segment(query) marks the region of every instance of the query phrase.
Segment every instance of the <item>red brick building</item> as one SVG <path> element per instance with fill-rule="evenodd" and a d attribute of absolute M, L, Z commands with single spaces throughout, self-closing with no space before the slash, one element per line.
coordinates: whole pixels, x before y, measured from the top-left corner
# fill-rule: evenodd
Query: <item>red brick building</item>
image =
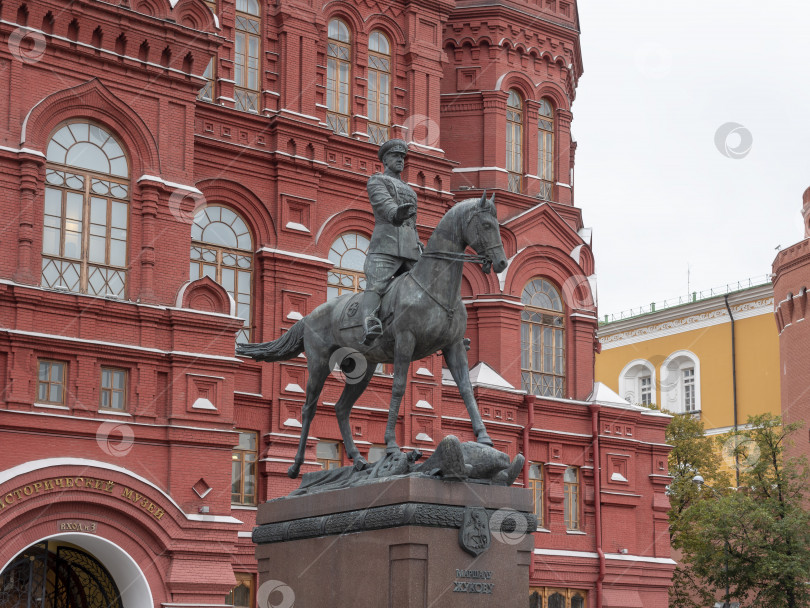
<path fill-rule="evenodd" d="M 810 218 L 810 187 L 804 192 L 802 214 L 805 238 L 797 243 L 780 251 L 773 262 L 774 307 L 779 338 L 781 379 L 781 413 L 786 423 L 800 422 L 806 423 L 810 416 L 810 368 L 807 364 L 810 346 L 810 326 L 805 321 L 807 314 L 808 287 L 810 283 Z M 790 455 L 796 457 L 808 455 L 807 427 L 797 433 L 792 444 L 787 448 Z"/>
<path fill-rule="evenodd" d="M 546 607 L 665 607 L 671 568 L 667 528 L 665 416 L 629 405 L 593 383 L 596 314 L 591 236 L 574 201 L 571 107 L 582 70 L 576 3 L 565 0 L 477 2 L 466 0 L 314 3 L 308 0 L 122 0 L 118 2 L 0 0 L 0 206 L 3 228 L 0 287 L 0 597 L 11 606 L 31 606 L 31 597 L 67 597 L 71 606 L 185 607 L 256 604 L 255 563 L 250 537 L 257 502 L 286 494 L 298 485 L 284 476 L 297 444 L 306 375 L 304 359 L 264 365 L 234 357 L 235 340 L 271 341 L 329 297 L 363 287 L 362 267 L 374 219 L 364 191 L 367 178 L 382 167 L 375 154 L 381 141 L 398 136 L 411 142 L 405 176 L 419 197 L 418 228 L 425 239 L 453 202 L 494 191 L 509 268 L 497 277 L 467 267 L 462 289 L 469 314 L 471 374 L 482 414 L 498 449 L 529 458 L 520 483 L 534 490 L 539 518 L 531 585 Z M 446 434 L 473 438 L 465 408 L 436 355 L 414 363 L 398 426 L 399 444 L 429 453 Z M 380 454 L 392 380 L 383 367 L 351 414 L 355 440 L 372 461 Z M 305 470 L 346 464 L 332 411 L 342 382 L 329 379 L 313 426 Z"/>

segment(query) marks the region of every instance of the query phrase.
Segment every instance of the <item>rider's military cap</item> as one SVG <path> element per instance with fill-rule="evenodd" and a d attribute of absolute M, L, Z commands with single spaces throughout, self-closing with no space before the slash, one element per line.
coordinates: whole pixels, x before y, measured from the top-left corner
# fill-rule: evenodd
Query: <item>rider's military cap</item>
<path fill-rule="evenodd" d="M 392 139 L 383 143 L 379 148 L 378 155 L 379 160 L 382 161 L 387 153 L 392 152 L 396 152 L 407 155 L 408 149 L 407 143 L 401 139 Z"/>

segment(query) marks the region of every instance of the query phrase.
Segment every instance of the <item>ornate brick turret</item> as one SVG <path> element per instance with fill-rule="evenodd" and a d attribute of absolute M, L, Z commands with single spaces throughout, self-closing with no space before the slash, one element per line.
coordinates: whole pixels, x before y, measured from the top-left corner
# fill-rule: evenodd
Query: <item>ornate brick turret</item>
<path fill-rule="evenodd" d="M 479 3 L 460 1 L 445 25 L 444 46 L 447 57 L 442 85 L 442 145 L 450 157 L 461 161 L 462 166 L 454 171 L 453 189 L 497 188 L 532 198 L 573 205 L 571 176 L 573 165 L 570 110 L 582 70 L 578 17 L 575 3 L 553 0 L 549 2 L 493 2 L 483 6 Z"/>
<path fill-rule="evenodd" d="M 780 333 L 781 387 L 782 415 L 786 423 L 807 420 L 810 415 L 810 393 L 807 389 L 810 384 L 810 367 L 807 362 L 810 351 L 810 324 L 806 321 L 808 298 L 807 289 L 810 284 L 810 187 L 804 192 L 802 211 L 805 239 L 779 252 L 773 264 L 774 299 L 777 328 Z M 805 429 L 791 448 L 794 455 L 806 454 L 809 447 Z"/>

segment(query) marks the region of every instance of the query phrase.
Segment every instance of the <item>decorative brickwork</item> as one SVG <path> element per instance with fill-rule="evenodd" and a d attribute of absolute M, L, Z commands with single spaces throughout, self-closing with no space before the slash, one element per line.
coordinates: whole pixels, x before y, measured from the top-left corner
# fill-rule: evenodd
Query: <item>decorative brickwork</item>
<path fill-rule="evenodd" d="M 582 68 L 576 4 L 565 0 L 481 3 L 445 0 L 322 3 L 297 0 L 270 2 L 133 0 L 115 3 L 2 0 L 0 9 L 0 139 L 0 210 L 5 220 L 0 259 L 0 517 L 0 567 L 29 545 L 55 535 L 57 520 L 95 521 L 98 541 L 69 537 L 92 553 L 109 540 L 140 569 L 152 597 L 128 605 L 218 605 L 242 575 L 257 572 L 251 535 L 256 511 L 250 504 L 232 505 L 232 451 L 243 437 L 255 437 L 255 445 L 240 448 L 240 495 L 262 502 L 291 492 L 298 484 L 285 477 L 297 445 L 306 376 L 305 359 L 266 366 L 234 356 L 237 335 L 258 343 L 275 339 L 326 300 L 333 244 L 345 232 L 370 236 L 372 221 L 365 185 L 382 167 L 369 136 L 407 139 L 410 149 L 403 177 L 418 194 L 420 236 L 424 242 L 445 212 L 459 200 L 494 192 L 509 267 L 499 277 L 466 267 L 461 290 L 469 313 L 470 364 L 482 364 L 474 390 L 496 448 L 546 467 L 545 532 L 537 533 L 532 585 L 585 590 L 594 602 L 604 584 L 633 588 L 652 608 L 664 608 L 671 564 L 665 522 L 664 428 L 668 418 L 619 403 L 591 408 L 596 320 L 590 235 L 574 202 L 571 109 Z M 118 141 L 127 161 L 126 230 L 126 291 L 101 298 L 43 281 L 43 254 L 61 262 L 94 255 L 96 230 L 123 230 L 98 217 L 97 191 L 49 183 L 46 174 L 78 167 L 91 180 L 103 175 L 93 139 L 56 160 L 49 148 L 54 133 L 73 123 L 99 127 Z M 473 439 L 464 404 L 437 355 L 413 364 L 398 426 L 398 443 L 430 453 L 446 434 Z M 526 398 L 521 389 L 522 289 L 539 276 L 561 294 L 562 397 Z M 366 457 L 382 444 L 392 380 L 383 367 L 351 414 L 352 435 Z M 339 18 L 349 30 L 346 135 L 336 133 L 328 120 L 328 23 Z M 389 40 L 388 125 L 371 121 L 369 78 L 373 31 Z M 509 192 L 506 165 L 506 101 L 511 88 L 523 98 L 522 191 Z M 303 472 L 317 470 L 317 442 L 340 439 L 333 412 L 343 382 L 330 377 L 311 430 Z M 580 470 L 579 534 L 564 530 L 562 478 L 566 465 Z M 125 412 L 100 408 L 102 368 L 125 371 Z M 621 455 L 633 492 L 617 486 L 599 500 L 596 479 L 607 474 L 607 451 Z M 60 362 L 63 401 L 39 400 L 39 360 Z M 539 116 L 550 106 L 553 155 L 539 175 Z M 613 426 L 632 427 L 634 436 L 605 436 L 594 463 L 593 415 Z M 620 546 L 639 559 L 623 562 L 596 559 L 599 546 L 609 555 Z M 89 477 L 116 484 L 114 493 L 74 484 Z M 326 534 L 354 524 L 347 517 L 325 523 Z M 219 230 L 239 217 L 247 232 Z M 37 482 L 74 479 L 44 491 Z M 386 93 L 379 77 L 373 95 Z"/>
<path fill-rule="evenodd" d="M 797 422 L 806 423 L 810 414 L 810 367 L 806 364 L 810 353 L 810 324 L 807 320 L 808 308 L 808 290 L 810 284 L 810 187 L 803 194 L 802 216 L 804 221 L 805 239 L 780 251 L 773 262 L 774 308 L 777 327 L 779 334 L 781 385 L 781 405 L 783 418 L 787 423 Z M 787 449 L 792 456 L 806 456 L 808 452 L 808 431 L 804 427 L 796 436 L 793 443 Z"/>

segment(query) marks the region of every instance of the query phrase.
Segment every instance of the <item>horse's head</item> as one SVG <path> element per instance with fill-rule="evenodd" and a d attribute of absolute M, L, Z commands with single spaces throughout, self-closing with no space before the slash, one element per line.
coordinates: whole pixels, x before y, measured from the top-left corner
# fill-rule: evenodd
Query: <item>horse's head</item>
<path fill-rule="evenodd" d="M 493 267 L 496 273 L 501 272 L 508 266 L 501 239 L 494 200 L 494 194 L 487 200 L 485 192 L 479 201 L 473 202 L 469 218 L 464 229 L 464 239 L 478 254 L 486 258 L 482 268 L 487 275 Z"/>

